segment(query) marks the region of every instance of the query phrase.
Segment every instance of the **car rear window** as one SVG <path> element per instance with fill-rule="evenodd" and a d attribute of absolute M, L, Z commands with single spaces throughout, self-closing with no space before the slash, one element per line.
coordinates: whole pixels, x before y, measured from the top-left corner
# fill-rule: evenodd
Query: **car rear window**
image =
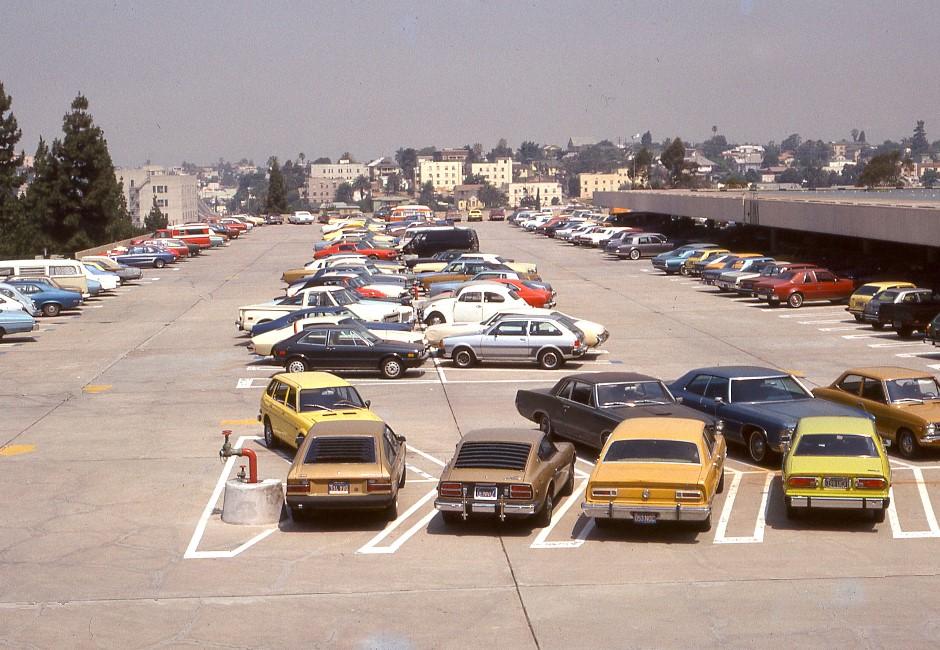
<path fill-rule="evenodd" d="M 829 457 L 838 456 L 871 457 L 877 457 L 878 453 L 873 439 L 867 436 L 850 434 L 806 434 L 801 437 L 794 452 L 794 456 L 825 456 Z"/>
<path fill-rule="evenodd" d="M 361 436 L 351 437 L 334 437 L 319 437 L 311 441 L 304 458 L 304 464 L 333 463 L 376 463 L 375 444 L 374 438 Z"/>
<path fill-rule="evenodd" d="M 863 296 L 872 296 L 879 291 L 879 287 L 875 285 L 864 285 L 855 291 L 856 295 Z"/>
<path fill-rule="evenodd" d="M 648 439 L 622 440 L 612 442 L 604 458 L 604 462 L 643 462 L 700 463 L 699 451 L 695 444 L 687 441 Z"/>
<path fill-rule="evenodd" d="M 485 468 L 523 470 L 526 466 L 531 447 L 530 443 L 469 441 L 462 444 L 454 463 L 454 468 L 460 469 L 475 468 Z"/>

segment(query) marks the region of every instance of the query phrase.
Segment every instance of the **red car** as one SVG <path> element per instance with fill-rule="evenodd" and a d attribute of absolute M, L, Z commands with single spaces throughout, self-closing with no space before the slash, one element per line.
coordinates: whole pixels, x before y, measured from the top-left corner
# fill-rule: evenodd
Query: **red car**
<path fill-rule="evenodd" d="M 315 252 L 314 258 L 319 259 L 333 255 L 350 253 L 363 255 L 373 259 L 394 260 L 398 258 L 399 253 L 396 249 L 384 248 L 375 248 L 364 242 L 341 242 Z"/>
<path fill-rule="evenodd" d="M 179 240 L 169 239 L 157 239 L 144 238 L 131 241 L 132 245 L 145 245 L 154 246 L 176 254 L 178 258 L 185 258 L 189 257 L 189 248 L 186 244 Z"/>
<path fill-rule="evenodd" d="M 550 308 L 554 306 L 554 292 L 543 288 L 528 281 L 515 279 L 499 278 L 488 278 L 480 281 L 506 284 L 512 286 L 516 293 L 532 307 L 541 308 Z M 453 295 L 457 291 L 453 289 L 443 290 L 439 295 Z"/>
<path fill-rule="evenodd" d="M 754 288 L 755 295 L 761 300 L 766 300 L 771 307 L 777 307 L 784 301 L 790 308 L 800 308 L 805 302 L 820 301 L 830 301 L 834 303 L 846 301 L 855 290 L 855 281 L 847 278 L 840 278 L 827 269 L 815 268 L 787 271 L 775 278 L 757 283 Z"/>
<path fill-rule="evenodd" d="M 248 230 L 248 226 L 243 222 L 239 221 L 235 219 L 221 219 L 218 223 L 231 229 L 238 231 L 239 233 L 244 232 Z"/>

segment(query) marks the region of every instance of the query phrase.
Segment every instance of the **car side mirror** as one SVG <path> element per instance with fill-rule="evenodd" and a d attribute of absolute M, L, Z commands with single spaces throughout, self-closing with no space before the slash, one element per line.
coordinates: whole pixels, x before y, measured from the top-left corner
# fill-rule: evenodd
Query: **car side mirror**
<path fill-rule="evenodd" d="M 681 404 L 685 403 L 684 402 L 684 397 L 680 396 L 678 397 L 676 397 L 676 403 Z"/>
<path fill-rule="evenodd" d="M 892 443 L 890 439 L 883 438 L 882 441 L 883 445 L 886 449 L 892 446 Z"/>
<path fill-rule="evenodd" d="M 364 404 L 365 404 L 366 409 L 371 408 L 371 400 L 365 400 Z"/>
<path fill-rule="evenodd" d="M 718 396 L 720 397 L 715 397 L 714 400 L 716 404 L 723 404 L 725 400 L 722 397 Z"/>
<path fill-rule="evenodd" d="M 406 437 L 401 435 L 397 435 L 396 433 L 395 439 L 400 443 L 405 443 L 406 441 Z"/>
<path fill-rule="evenodd" d="M 305 436 L 301 434 L 298 434 L 295 439 L 295 444 L 298 449 L 299 449 L 303 442 L 305 438 Z"/>

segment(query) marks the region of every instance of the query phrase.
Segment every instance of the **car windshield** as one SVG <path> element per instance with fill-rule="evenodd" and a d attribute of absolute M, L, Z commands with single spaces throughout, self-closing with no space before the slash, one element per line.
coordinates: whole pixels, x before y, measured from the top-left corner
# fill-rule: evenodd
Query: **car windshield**
<path fill-rule="evenodd" d="M 896 403 L 919 403 L 930 400 L 940 399 L 940 388 L 936 379 L 932 377 L 923 377 L 921 378 L 909 378 L 892 380 L 886 382 L 888 394 L 891 402 Z"/>
<path fill-rule="evenodd" d="M 335 300 L 337 305 L 346 305 L 351 304 L 357 302 L 356 298 L 348 291 L 345 289 L 341 290 L 332 292 L 332 295 Z"/>
<path fill-rule="evenodd" d="M 347 407 L 361 408 L 365 406 L 355 388 L 344 386 L 312 389 L 304 389 L 300 391 L 300 412 L 307 412 L 325 410 L 334 410 Z"/>
<path fill-rule="evenodd" d="M 623 406 L 633 406 L 653 404 L 667 404 L 672 402 L 672 398 L 662 383 L 658 381 L 638 381 L 636 382 L 624 382 L 601 384 L 597 384 L 597 403 L 599 407 L 604 408 Z"/>
<path fill-rule="evenodd" d="M 655 462 L 700 464 L 700 458 L 697 446 L 693 443 L 687 441 L 652 439 L 641 439 L 637 440 L 619 440 L 611 443 L 603 462 L 638 462 L 642 463 Z"/>
<path fill-rule="evenodd" d="M 899 290 L 886 290 L 878 293 L 874 296 L 873 300 L 877 300 L 878 302 L 893 303 L 897 298 L 899 294 Z"/>
<path fill-rule="evenodd" d="M 859 457 L 878 457 L 878 452 L 873 439 L 869 436 L 850 434 L 821 433 L 823 434 L 806 434 L 801 436 L 794 451 L 794 456 L 823 456 L 832 457 L 836 456 Z"/>
<path fill-rule="evenodd" d="M 747 402 L 771 402 L 797 400 L 810 398 L 813 396 L 805 390 L 796 379 L 788 375 L 774 377 L 735 379 L 731 381 L 731 399 L 732 403 Z"/>
<path fill-rule="evenodd" d="M 791 280 L 795 277 L 796 273 L 791 271 L 786 272 L 778 274 L 778 279 L 785 281 Z"/>

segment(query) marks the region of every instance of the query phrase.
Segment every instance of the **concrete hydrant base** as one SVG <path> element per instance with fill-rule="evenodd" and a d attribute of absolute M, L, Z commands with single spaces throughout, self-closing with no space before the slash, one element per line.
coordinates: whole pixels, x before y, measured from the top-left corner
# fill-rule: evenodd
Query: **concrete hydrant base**
<path fill-rule="evenodd" d="M 284 498 L 281 481 L 276 479 L 266 479 L 254 484 L 244 482 L 237 479 L 229 479 L 225 485 L 221 519 L 226 523 L 241 525 L 256 525 L 273 524 L 279 521 Z"/>

